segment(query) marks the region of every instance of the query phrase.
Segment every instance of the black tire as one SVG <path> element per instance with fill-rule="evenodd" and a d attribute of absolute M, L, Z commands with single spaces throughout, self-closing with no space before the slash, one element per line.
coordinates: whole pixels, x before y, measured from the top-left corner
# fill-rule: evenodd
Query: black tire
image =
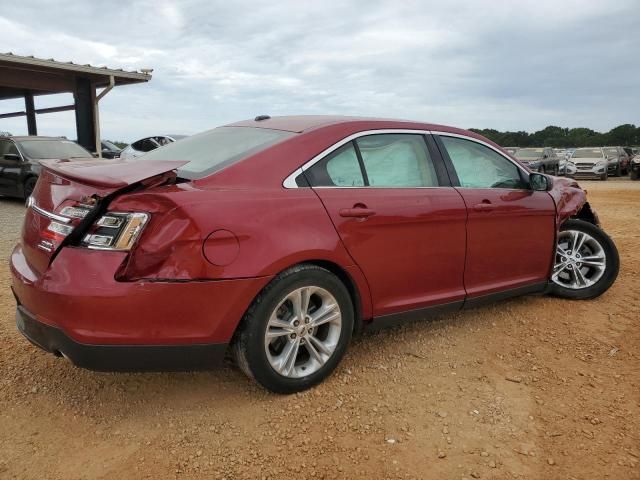
<path fill-rule="evenodd" d="M 606 170 L 604 173 L 600 175 L 600 180 L 605 181 L 608 179 L 608 173 Z"/>
<path fill-rule="evenodd" d="M 631 170 L 630 173 L 630 179 L 633 180 L 638 180 L 640 177 L 640 170 L 636 170 L 638 169 L 634 170 Z"/>
<path fill-rule="evenodd" d="M 24 198 L 25 200 L 29 198 L 33 192 L 35 188 L 37 181 L 37 177 L 30 177 L 25 180 L 25 181 L 23 185 L 23 192 Z"/>
<path fill-rule="evenodd" d="M 609 289 L 616 279 L 619 271 L 619 254 L 616 246 L 610 237 L 600 228 L 586 221 L 575 219 L 571 219 L 564 222 L 560 228 L 560 232 L 569 231 L 576 231 L 588 234 L 600 245 L 606 257 L 604 272 L 600 278 L 592 285 L 587 287 L 575 289 L 565 287 L 558 284 L 552 278 L 551 283 L 551 294 L 564 298 L 573 299 L 592 299 L 601 295 Z M 554 266 L 560 259 L 557 254 L 554 260 Z"/>
<path fill-rule="evenodd" d="M 615 170 L 614 176 L 619 177 L 623 176 L 622 175 L 621 171 L 621 167 L 620 163 L 618 163 Z"/>
<path fill-rule="evenodd" d="M 272 392 L 287 394 L 305 390 L 319 383 L 331 374 L 345 354 L 352 335 L 354 324 L 354 308 L 348 290 L 339 278 L 327 270 L 315 265 L 300 264 L 281 273 L 268 284 L 255 299 L 243 318 L 232 343 L 232 353 L 239 368 L 247 375 Z M 265 348 L 265 337 L 270 316 L 287 295 L 297 289 L 307 286 L 319 287 L 329 292 L 335 299 L 339 307 L 342 320 L 338 341 L 332 354 L 320 368 L 310 375 L 294 378 L 282 375 L 276 371 L 269 361 Z"/>

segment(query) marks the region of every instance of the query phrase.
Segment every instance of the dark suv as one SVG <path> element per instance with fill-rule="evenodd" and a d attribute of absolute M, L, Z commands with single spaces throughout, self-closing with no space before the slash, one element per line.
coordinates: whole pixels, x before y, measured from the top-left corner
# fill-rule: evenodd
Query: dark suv
<path fill-rule="evenodd" d="M 74 142 L 60 137 L 28 136 L 14 136 L 10 137 L 0 137 L 0 195 L 12 196 L 26 199 L 30 196 L 34 188 L 41 169 L 39 161 L 47 159 L 90 159 L 94 158 L 90 152 Z"/>
<path fill-rule="evenodd" d="M 607 159 L 607 168 L 609 176 L 618 176 L 627 175 L 629 168 L 630 158 L 626 151 L 621 146 L 617 146 L 613 147 L 603 147 L 603 151 Z"/>
<path fill-rule="evenodd" d="M 520 162 L 528 166 L 531 170 L 558 176 L 559 170 L 559 162 L 560 160 L 553 149 L 549 147 L 540 147 L 538 148 L 521 148 L 516 151 L 514 155 Z"/>

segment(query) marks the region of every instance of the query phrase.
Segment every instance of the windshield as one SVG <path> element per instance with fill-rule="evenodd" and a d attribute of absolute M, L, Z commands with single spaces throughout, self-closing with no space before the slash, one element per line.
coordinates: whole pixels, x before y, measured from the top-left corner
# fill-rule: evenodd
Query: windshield
<path fill-rule="evenodd" d="M 539 158 L 543 156 L 543 148 L 524 148 L 518 150 L 515 154 L 516 158 L 521 159 Z"/>
<path fill-rule="evenodd" d="M 25 156 L 31 159 L 60 159 L 83 158 L 94 158 L 89 152 L 79 145 L 72 141 L 63 139 L 59 140 L 53 139 L 48 140 L 25 140 L 18 142 Z"/>
<path fill-rule="evenodd" d="M 583 149 L 578 149 L 573 153 L 572 158 L 602 158 L 602 153 L 601 149 L 597 148 L 593 149 L 585 148 Z"/>
<path fill-rule="evenodd" d="M 178 174 L 182 177 L 192 179 L 201 178 L 262 150 L 278 142 L 294 135 L 293 133 L 275 130 L 247 127 L 221 127 L 185 138 L 181 141 L 170 144 L 141 156 L 135 159 L 139 161 L 156 160 L 189 160 L 187 164 L 178 169 Z"/>
<path fill-rule="evenodd" d="M 606 155 L 611 156 L 617 156 L 618 154 L 618 152 L 616 148 L 604 148 L 603 150 Z"/>

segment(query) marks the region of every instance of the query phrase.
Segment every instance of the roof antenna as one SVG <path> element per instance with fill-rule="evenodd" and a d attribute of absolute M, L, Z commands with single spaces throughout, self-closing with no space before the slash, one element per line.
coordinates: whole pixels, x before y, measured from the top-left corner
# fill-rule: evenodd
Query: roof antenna
<path fill-rule="evenodd" d="M 254 118 L 255 121 L 260 121 L 267 120 L 271 118 L 269 115 L 259 115 Z"/>

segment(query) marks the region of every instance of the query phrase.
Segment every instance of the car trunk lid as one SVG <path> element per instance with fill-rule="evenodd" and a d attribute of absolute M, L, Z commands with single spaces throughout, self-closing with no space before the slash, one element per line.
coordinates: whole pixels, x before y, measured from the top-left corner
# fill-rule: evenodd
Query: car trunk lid
<path fill-rule="evenodd" d="M 25 257 L 33 271 L 38 275 L 44 272 L 61 247 L 81 235 L 106 208 L 109 202 L 118 195 L 126 191 L 145 188 L 168 181 L 169 177 L 175 177 L 174 170 L 188 162 L 182 161 L 132 161 L 118 160 L 114 161 L 96 160 L 78 161 L 51 160 L 41 162 L 43 169 L 32 196 L 28 200 L 22 234 L 22 246 Z M 86 210 L 81 212 L 72 208 L 79 207 Z"/>

